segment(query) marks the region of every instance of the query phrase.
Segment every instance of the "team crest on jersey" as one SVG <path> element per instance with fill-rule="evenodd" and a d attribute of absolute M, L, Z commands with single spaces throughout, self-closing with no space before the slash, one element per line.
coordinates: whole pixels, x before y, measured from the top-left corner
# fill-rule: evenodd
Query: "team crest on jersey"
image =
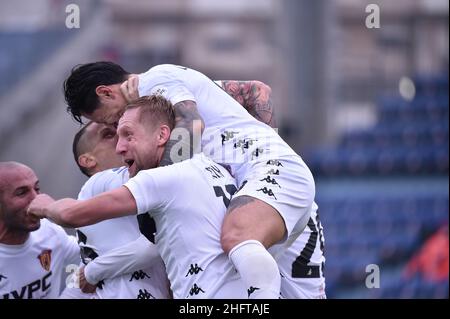
<path fill-rule="evenodd" d="M 47 249 L 48 250 L 43 250 L 40 255 L 39 254 L 37 258 L 39 259 L 41 265 L 46 271 L 50 271 L 51 261 L 51 250 Z"/>

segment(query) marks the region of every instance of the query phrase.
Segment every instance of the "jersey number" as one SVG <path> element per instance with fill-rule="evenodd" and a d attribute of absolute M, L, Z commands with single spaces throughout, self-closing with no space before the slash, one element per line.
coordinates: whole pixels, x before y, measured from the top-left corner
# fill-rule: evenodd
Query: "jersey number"
<path fill-rule="evenodd" d="M 292 278 L 320 278 L 320 266 L 316 265 L 308 265 L 310 261 L 315 249 L 318 242 L 317 239 L 319 238 L 320 249 L 323 253 L 324 249 L 324 243 L 323 234 L 321 230 L 321 223 L 319 217 L 319 212 L 317 211 L 316 219 L 317 223 L 317 227 L 312 218 L 310 218 L 307 225 L 310 229 L 311 233 L 305 246 L 296 259 L 292 265 Z M 323 264 L 322 266 L 322 272 L 323 270 Z"/>

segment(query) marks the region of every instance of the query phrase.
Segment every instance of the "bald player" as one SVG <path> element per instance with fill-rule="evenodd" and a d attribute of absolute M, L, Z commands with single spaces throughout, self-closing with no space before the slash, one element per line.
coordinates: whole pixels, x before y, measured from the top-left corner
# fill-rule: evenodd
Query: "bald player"
<path fill-rule="evenodd" d="M 63 279 L 67 264 L 78 264 L 80 260 L 79 249 L 75 237 L 67 235 L 61 227 L 46 220 L 40 220 L 25 213 L 30 203 L 40 192 L 39 181 L 32 169 L 25 165 L 15 162 L 0 162 L 0 298 L 7 299 L 27 299 L 58 298 L 65 285 Z"/>
<path fill-rule="evenodd" d="M 80 268 L 80 284 L 83 291 L 91 292 L 95 291 L 98 298 L 119 299 L 170 298 L 169 285 L 163 262 L 159 255 L 155 246 L 150 240 L 154 240 L 154 223 L 146 213 L 137 218 L 133 216 L 118 218 L 101 222 L 90 226 L 76 228 L 83 264 L 87 266 Z M 118 137 L 113 126 L 89 122 L 74 136 L 73 147 L 74 158 L 81 171 L 90 178 L 83 187 L 78 197 L 85 200 L 103 192 L 120 186 L 128 180 L 128 170 L 117 168 L 124 165 L 121 158 L 115 151 Z M 71 298 L 86 298 L 75 289 L 67 289 L 64 297 Z M 100 288 L 95 290 L 95 285 Z"/>

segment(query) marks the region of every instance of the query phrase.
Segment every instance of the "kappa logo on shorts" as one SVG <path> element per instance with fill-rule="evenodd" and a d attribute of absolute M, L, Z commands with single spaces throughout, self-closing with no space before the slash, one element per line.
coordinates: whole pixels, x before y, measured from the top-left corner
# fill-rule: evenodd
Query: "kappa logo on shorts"
<path fill-rule="evenodd" d="M 261 181 L 265 181 L 270 184 L 274 185 L 278 185 L 279 188 L 281 188 L 281 187 L 277 181 L 276 182 L 275 178 L 270 178 L 272 177 L 268 176 L 266 178 L 259 180 Z"/>
<path fill-rule="evenodd" d="M 146 278 L 151 278 L 150 276 L 146 274 L 143 270 L 139 270 L 141 271 L 135 271 L 132 275 L 129 281 L 131 282 L 133 279 L 136 280 L 140 280 Z"/>
<path fill-rule="evenodd" d="M 52 250 L 48 249 L 47 250 L 43 250 L 40 255 L 39 254 L 37 258 L 39 259 L 40 263 L 44 270 L 48 271 L 50 270 L 51 262 L 51 254 Z"/>
<path fill-rule="evenodd" d="M 1 274 L 0 275 L 0 281 L 1 283 L 3 279 L 7 279 L 7 277 Z"/>
<path fill-rule="evenodd" d="M 139 289 L 139 293 L 137 297 L 137 299 L 156 299 L 152 294 L 145 289 Z"/>
<path fill-rule="evenodd" d="M 198 295 L 200 292 L 205 293 L 205 291 L 199 287 L 198 288 L 197 284 L 194 284 L 190 291 L 188 296 L 187 297 L 195 295 Z"/>
<path fill-rule="evenodd" d="M 190 268 L 187 273 L 185 277 L 188 277 L 188 275 L 195 275 L 199 273 L 200 271 L 204 271 L 203 270 L 201 267 L 200 268 L 196 262 L 195 264 L 191 264 L 190 267 Z"/>
<path fill-rule="evenodd" d="M 280 173 L 279 169 L 271 169 L 265 174 L 272 175 L 280 175 Z"/>
<path fill-rule="evenodd" d="M 249 298 L 251 294 L 255 292 L 255 291 L 261 289 L 256 287 L 251 286 L 250 287 L 247 291 L 248 292 L 248 296 Z"/>
<path fill-rule="evenodd" d="M 258 191 L 262 191 L 263 193 L 275 198 L 276 199 L 277 199 L 272 190 L 267 188 L 268 187 L 263 187 L 263 188 L 256 190 Z"/>
<path fill-rule="evenodd" d="M 279 167 L 279 166 L 283 167 L 283 166 L 280 162 L 279 160 L 270 160 L 265 164 L 270 165 L 275 165 Z"/>

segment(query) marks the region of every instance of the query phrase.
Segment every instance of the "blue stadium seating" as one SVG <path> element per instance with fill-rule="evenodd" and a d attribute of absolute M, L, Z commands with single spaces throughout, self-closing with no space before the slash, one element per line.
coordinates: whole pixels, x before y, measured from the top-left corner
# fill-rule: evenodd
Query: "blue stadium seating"
<path fill-rule="evenodd" d="M 429 235 L 444 224 L 448 224 L 449 204 L 448 191 L 430 188 L 427 192 L 413 187 L 396 190 L 395 181 L 403 181 L 403 186 L 411 179 L 426 186 L 432 179 L 443 180 L 448 186 L 449 120 L 448 74 L 435 76 L 418 76 L 414 78 L 417 94 L 413 101 L 408 102 L 399 97 L 383 96 L 378 99 L 378 121 L 373 128 L 346 133 L 335 147 L 317 149 L 304 157 L 318 180 L 317 199 L 324 227 L 325 241 L 327 293 L 330 298 L 342 296 L 344 291 L 358 291 L 360 297 L 379 298 L 449 298 L 449 279 L 439 283 L 432 283 L 419 276 L 408 279 L 397 272 L 390 270 L 404 267 L 411 256 L 418 250 Z M 322 179 L 335 181 L 334 189 L 339 190 L 339 181 L 350 178 L 357 180 L 381 179 L 379 187 L 371 193 L 369 186 L 356 187 L 337 197 L 332 191 L 321 192 L 320 183 Z M 372 290 L 364 289 L 365 267 L 372 263 L 379 265 L 383 272 L 381 288 Z"/>

